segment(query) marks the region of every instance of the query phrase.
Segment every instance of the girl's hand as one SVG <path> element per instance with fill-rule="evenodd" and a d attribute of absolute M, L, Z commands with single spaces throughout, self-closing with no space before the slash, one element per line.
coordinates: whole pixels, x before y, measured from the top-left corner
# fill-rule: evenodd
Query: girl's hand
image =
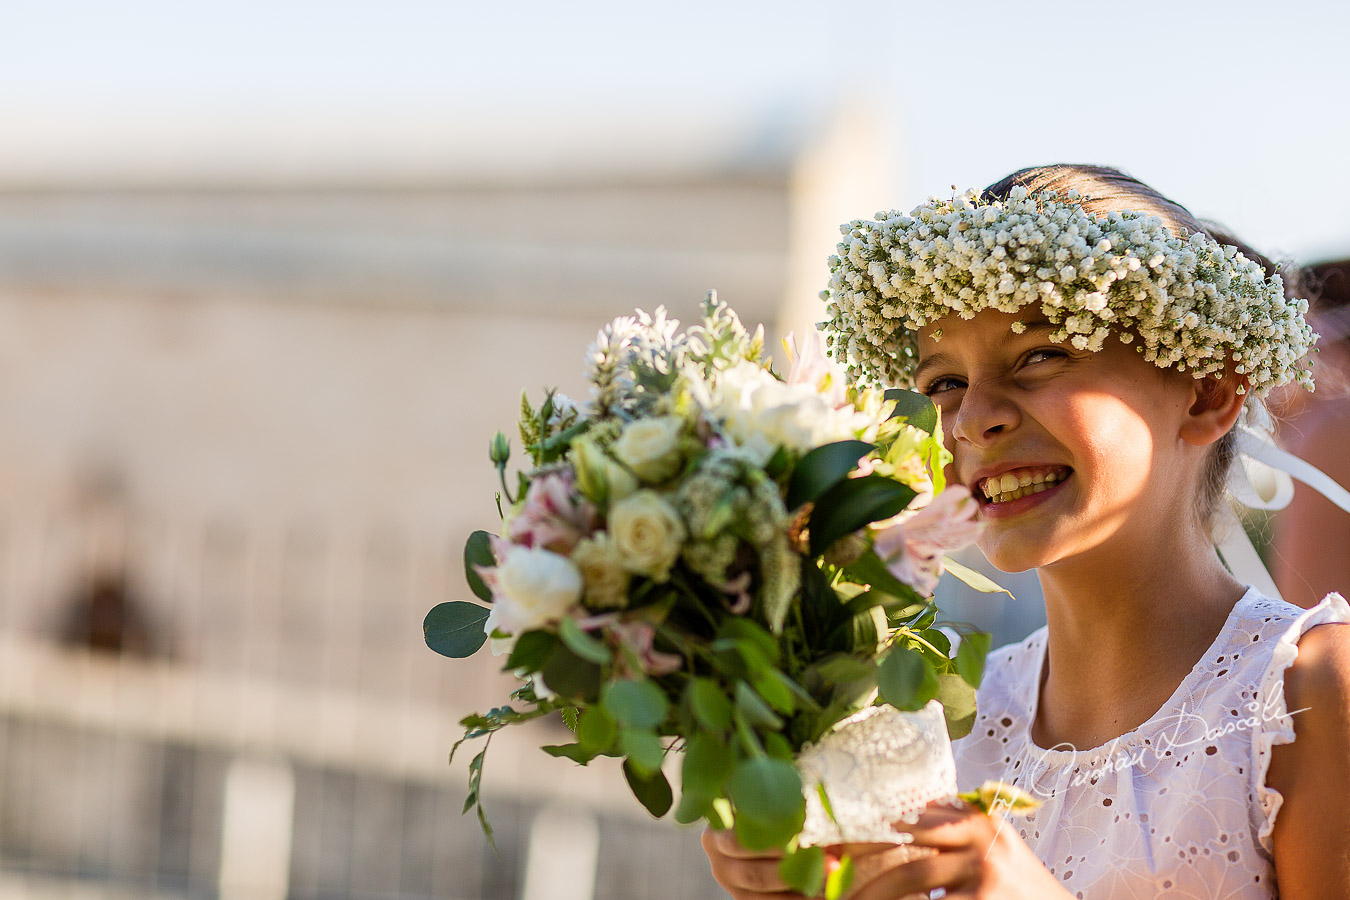
<path fill-rule="evenodd" d="M 1071 897 L 1010 825 L 1000 815 L 987 815 L 966 804 L 960 807 L 937 803 L 929 805 L 914 824 L 898 822 L 895 827 L 913 834 L 913 843 L 874 853 L 875 845 L 863 845 L 856 854 L 847 845 L 838 851 L 854 855 L 855 878 L 849 900 L 889 900 L 918 892 L 922 897 L 933 888 L 946 888 L 946 898 L 1017 900 L 1050 900 Z M 913 860 L 913 848 L 930 848 L 935 854 Z"/>
<path fill-rule="evenodd" d="M 702 845 L 709 859 L 714 879 L 736 900 L 762 900 L 767 897 L 787 900 L 801 896 L 790 891 L 779 876 L 778 867 L 782 855 L 776 851 L 750 851 L 740 845 L 731 831 L 715 831 L 707 828 L 702 835 Z"/>

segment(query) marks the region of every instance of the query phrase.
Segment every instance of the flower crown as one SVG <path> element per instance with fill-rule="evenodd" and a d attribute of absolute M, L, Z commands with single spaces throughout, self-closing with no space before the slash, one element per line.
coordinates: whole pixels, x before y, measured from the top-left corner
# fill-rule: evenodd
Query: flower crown
<path fill-rule="evenodd" d="M 967 320 L 985 308 L 1014 313 L 1033 303 L 1056 328 L 1049 339 L 1097 351 L 1112 331 L 1126 344 L 1138 337 L 1145 360 L 1199 377 L 1223 371 L 1230 360 L 1258 395 L 1293 380 L 1312 390 L 1308 350 L 1318 337 L 1305 320 L 1307 300 L 1285 298 L 1281 276 L 1267 276 L 1259 264 L 1201 232 L 1179 238 L 1157 217 L 1127 210 L 1095 218 L 1078 205 L 1078 192 L 1029 194 L 1024 186 L 1015 186 L 1007 201 L 983 201 L 973 191 L 952 200 L 931 200 L 907 214 L 894 211 L 840 226 L 845 239 L 830 260 L 832 276 L 821 297 L 828 302 L 828 321 L 822 323 L 830 353 L 863 382 L 912 387 L 917 354 L 917 329 L 954 312 Z"/>

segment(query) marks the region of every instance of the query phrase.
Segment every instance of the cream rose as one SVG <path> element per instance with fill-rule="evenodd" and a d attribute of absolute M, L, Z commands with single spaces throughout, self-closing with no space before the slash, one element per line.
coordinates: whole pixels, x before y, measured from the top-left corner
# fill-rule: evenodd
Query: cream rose
<path fill-rule="evenodd" d="M 628 589 L 631 577 L 624 565 L 623 557 L 606 532 L 597 532 L 579 542 L 572 554 L 572 559 L 583 575 L 585 603 L 592 609 L 610 609 L 626 607 L 628 602 Z"/>
<path fill-rule="evenodd" d="M 613 505 L 609 518 L 609 531 L 627 569 L 663 581 L 668 577 L 670 569 L 679 555 L 685 535 L 685 529 L 677 510 L 654 490 L 642 489 Z"/>
<path fill-rule="evenodd" d="M 543 549 L 514 546 L 507 551 L 504 559 L 494 572 L 494 598 L 493 623 L 498 629 L 513 635 L 536 628 L 558 619 L 579 602 L 583 592 L 582 573 L 571 560 L 557 553 Z"/>
<path fill-rule="evenodd" d="M 625 426 L 620 436 L 613 446 L 616 457 L 635 472 L 639 478 L 648 483 L 660 483 L 674 475 L 679 469 L 681 463 L 680 448 L 680 435 L 683 425 L 682 419 L 674 416 L 662 416 L 632 422 Z"/>
<path fill-rule="evenodd" d="M 638 486 L 635 476 L 612 458 L 597 444 L 588 438 L 582 437 L 573 441 L 571 449 L 573 465 L 576 473 L 578 486 L 584 495 L 597 504 L 611 503 L 631 494 Z"/>

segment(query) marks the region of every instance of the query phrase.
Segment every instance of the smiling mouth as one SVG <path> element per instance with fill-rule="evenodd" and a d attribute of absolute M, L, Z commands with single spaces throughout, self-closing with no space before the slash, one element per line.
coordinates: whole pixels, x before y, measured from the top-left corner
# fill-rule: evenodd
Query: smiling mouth
<path fill-rule="evenodd" d="M 987 504 L 1004 503 L 1047 490 L 1068 477 L 1073 470 L 1064 466 L 1042 466 L 1022 468 L 980 480 L 978 484 L 980 495 Z"/>

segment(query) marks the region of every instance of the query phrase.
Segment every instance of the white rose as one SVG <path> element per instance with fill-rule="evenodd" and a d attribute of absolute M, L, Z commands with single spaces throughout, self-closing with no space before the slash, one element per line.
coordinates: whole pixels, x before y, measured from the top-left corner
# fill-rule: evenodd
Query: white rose
<path fill-rule="evenodd" d="M 658 483 L 666 480 L 677 472 L 681 463 L 679 448 L 683 420 L 674 416 L 663 416 L 630 422 L 612 447 L 619 460 L 628 466 L 643 480 L 649 483 Z"/>
<path fill-rule="evenodd" d="M 504 561 L 495 569 L 494 610 L 494 625 L 506 633 L 516 634 L 536 628 L 558 619 L 579 602 L 583 591 L 582 575 L 576 565 L 566 557 L 545 549 L 515 546 L 508 550 Z"/>
<path fill-rule="evenodd" d="M 663 581 L 679 555 L 685 535 L 685 528 L 677 511 L 655 491 L 642 489 L 613 505 L 609 518 L 609 531 L 627 569 Z"/>
<path fill-rule="evenodd" d="M 630 574 L 625 568 L 623 558 L 616 545 L 606 532 L 597 532 L 578 543 L 572 554 L 572 559 L 581 571 L 585 586 L 585 598 L 587 605 L 593 609 L 623 608 L 627 606 Z"/>

